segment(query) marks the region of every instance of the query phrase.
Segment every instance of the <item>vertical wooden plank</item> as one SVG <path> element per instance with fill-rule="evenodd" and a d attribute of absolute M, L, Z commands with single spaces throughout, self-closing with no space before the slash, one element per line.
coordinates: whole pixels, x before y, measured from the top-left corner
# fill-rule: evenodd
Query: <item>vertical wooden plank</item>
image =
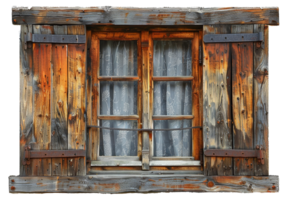
<path fill-rule="evenodd" d="M 25 49 L 25 36 L 32 32 L 32 25 L 21 25 L 20 42 L 20 176 L 27 176 L 31 175 L 32 171 L 31 170 L 31 166 L 23 165 L 24 155 L 24 151 L 25 145 L 29 145 L 30 142 L 35 142 L 35 139 L 33 127 L 33 103 L 32 105 L 33 96 L 32 83 L 33 79 L 32 66 L 33 50 L 31 46 L 30 46 Z"/>
<path fill-rule="evenodd" d="M 68 93 L 67 86 L 68 86 L 67 79 L 67 44 L 52 44 L 52 53 L 51 84 L 52 82 L 51 89 L 52 87 L 51 94 L 51 149 L 56 150 L 64 150 L 68 149 L 68 141 L 67 112 L 67 97 Z M 67 176 L 68 160 L 67 158 L 51 158 L 52 168 L 52 175 L 63 176 Z M 55 34 L 62 35 L 67 34 L 67 26 L 54 26 L 54 30 Z"/>
<path fill-rule="evenodd" d="M 99 125 L 98 115 L 100 114 L 100 103 L 99 99 L 100 89 L 100 81 L 98 80 L 100 65 L 100 43 L 99 39 L 96 34 L 92 33 L 91 48 L 90 56 L 91 62 L 91 80 L 92 84 L 91 89 L 91 112 L 92 110 L 91 117 L 91 125 Z M 89 134 L 91 135 L 92 141 L 92 155 L 91 159 L 93 160 L 97 160 L 97 156 L 99 155 L 100 141 L 100 129 L 97 129 L 93 128 Z"/>
<path fill-rule="evenodd" d="M 268 49 L 269 45 L 268 36 L 268 25 L 263 25 L 254 25 L 254 33 L 263 32 L 264 34 L 264 43 L 254 43 L 254 95 L 254 148 L 255 150 L 257 145 L 261 146 L 263 150 L 264 161 L 264 165 L 258 162 L 255 163 L 255 175 L 260 176 L 269 175 L 269 155 L 268 134 L 269 136 L 268 127 L 268 114 L 269 108 L 268 99 L 269 93 L 268 70 Z"/>
<path fill-rule="evenodd" d="M 152 118 L 149 114 L 149 94 L 150 90 L 149 85 L 149 38 L 149 32 L 147 31 L 142 31 L 141 34 L 142 54 L 142 72 L 143 76 L 142 83 L 142 88 L 143 100 L 142 98 L 143 106 L 143 115 L 142 120 L 143 128 L 151 128 L 150 125 L 154 122 L 151 122 Z M 149 133 L 147 132 L 143 132 L 142 135 L 142 144 L 143 142 L 142 149 L 142 170 L 149 170 L 149 158 L 150 154 L 149 149 Z"/>
<path fill-rule="evenodd" d="M 51 91 L 51 65 L 52 45 L 43 43 L 33 43 L 33 107 L 34 123 L 35 143 L 32 144 L 32 149 L 37 150 L 43 149 L 48 150 L 50 149 L 51 141 L 50 132 L 51 134 L 51 119 L 50 121 L 51 113 L 50 105 Z M 37 176 L 43 175 L 46 176 L 51 176 L 51 159 L 32 159 L 31 162 L 32 171 L 32 175 Z M 53 34 L 53 27 L 51 26 L 33 25 L 33 34 Z"/>
<path fill-rule="evenodd" d="M 86 136 L 85 129 L 85 114 L 86 110 L 85 105 L 85 71 L 86 67 L 85 65 L 86 57 L 85 44 L 68 44 L 68 149 L 86 149 L 85 136 Z M 68 166 L 68 175 L 71 176 L 82 175 L 86 175 L 86 158 L 76 158 L 72 159 L 69 159 Z M 79 25 L 75 26 L 68 26 L 68 34 L 80 34 L 84 35 L 86 30 L 85 31 L 85 26 Z"/>
<path fill-rule="evenodd" d="M 142 101 L 142 86 L 143 82 L 142 75 L 142 53 L 141 38 L 137 40 L 137 74 L 139 78 L 138 84 L 137 103 L 137 107 L 138 115 L 139 117 L 137 121 L 138 123 L 138 128 L 142 128 L 142 116 L 143 118 L 142 111 L 143 106 Z M 139 160 L 141 160 L 142 154 L 142 133 L 140 130 L 138 133 L 138 142 L 137 151 L 137 155 L 139 158 Z"/>
<path fill-rule="evenodd" d="M 233 43 L 232 46 L 232 101 L 233 123 L 233 149 L 253 149 L 253 42 L 246 43 Z M 254 175 L 254 158 L 234 158 L 234 175 Z M 231 29 L 232 33 L 253 33 L 253 25 L 232 25 Z"/>
<path fill-rule="evenodd" d="M 92 33 L 89 29 L 86 33 L 87 53 L 87 61 L 86 59 L 87 65 L 87 78 L 86 82 L 87 88 L 87 103 L 86 107 L 87 113 L 87 125 L 92 125 L 92 111 L 93 113 L 92 106 L 93 97 L 92 94 L 92 87 L 93 89 L 92 82 L 92 75 L 93 77 L 92 65 L 93 55 L 92 57 L 93 52 L 92 41 Z M 96 134 L 94 128 L 87 129 L 86 134 L 86 145 L 87 149 L 86 162 L 86 172 L 89 173 L 91 165 L 87 161 L 96 160 L 96 151 L 95 138 Z"/>
<path fill-rule="evenodd" d="M 192 121 L 192 126 L 202 126 L 202 100 L 203 102 L 202 95 L 202 67 L 199 63 L 199 46 L 201 46 L 200 42 L 199 33 L 195 33 L 195 37 L 193 38 L 192 45 L 192 75 L 194 78 L 192 82 L 192 116 L 193 114 L 194 118 Z M 192 156 L 193 156 L 195 160 L 200 160 L 200 152 L 202 148 L 203 150 L 202 130 L 200 129 L 192 129 Z"/>
<path fill-rule="evenodd" d="M 231 75 L 230 52 L 230 44 L 226 43 L 207 44 L 203 43 L 204 58 L 203 69 L 203 96 L 204 100 L 203 107 L 203 133 L 204 149 L 232 149 L 232 139 L 231 116 Z M 232 158 L 214 157 L 205 157 L 204 162 L 204 174 L 208 176 L 215 175 L 233 175 L 232 166 Z M 208 25 L 203 27 L 204 34 L 219 34 L 230 33 L 230 25 Z"/>

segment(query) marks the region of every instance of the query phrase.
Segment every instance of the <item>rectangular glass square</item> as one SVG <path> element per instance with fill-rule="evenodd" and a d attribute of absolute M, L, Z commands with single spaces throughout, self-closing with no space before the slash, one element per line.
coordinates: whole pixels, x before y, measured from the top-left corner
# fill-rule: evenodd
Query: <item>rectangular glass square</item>
<path fill-rule="evenodd" d="M 100 43 L 100 76 L 137 76 L 137 41 L 117 41 L 105 40 L 101 40 Z"/>
<path fill-rule="evenodd" d="M 171 77 L 176 76 L 192 76 L 192 50 L 191 48 L 192 44 L 191 40 L 153 40 L 153 76 L 167 76 Z"/>
<path fill-rule="evenodd" d="M 192 94 L 191 81 L 155 81 L 154 84 L 154 89 L 153 94 L 154 98 L 153 105 L 153 115 L 191 115 L 192 113 Z"/>
<path fill-rule="evenodd" d="M 126 131 L 118 130 L 100 129 L 100 150 L 99 155 L 102 156 L 137 156 L 138 135 L 137 131 Z M 101 120 L 100 125 L 104 127 L 114 128 L 131 129 L 137 129 L 137 121 L 126 120 Z"/>
<path fill-rule="evenodd" d="M 138 82 L 136 81 L 101 81 L 100 84 L 100 115 L 137 115 L 137 102 Z"/>
<path fill-rule="evenodd" d="M 163 131 L 155 131 L 153 135 L 153 155 L 156 157 L 185 157 L 192 156 L 192 133 L 191 129 L 185 129 L 185 130 Z M 157 129 L 173 129 L 191 127 L 192 125 L 192 121 L 190 120 L 155 120 L 154 123 L 154 128 Z"/>

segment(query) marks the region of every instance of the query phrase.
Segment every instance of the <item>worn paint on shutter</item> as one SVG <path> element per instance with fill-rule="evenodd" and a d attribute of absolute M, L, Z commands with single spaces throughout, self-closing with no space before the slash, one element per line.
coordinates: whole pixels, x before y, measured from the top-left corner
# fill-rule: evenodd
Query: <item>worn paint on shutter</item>
<path fill-rule="evenodd" d="M 244 42 L 242 43 L 232 43 L 232 100 L 233 122 L 233 149 L 253 149 L 253 42 Z M 254 175 L 254 158 L 234 158 L 234 175 Z M 253 33 L 253 25 L 231 25 L 232 33 Z"/>
<path fill-rule="evenodd" d="M 203 71 L 203 125 L 203 133 L 204 149 L 232 149 L 231 103 L 231 69 L 229 52 L 230 52 L 230 43 L 223 43 L 207 44 L 203 43 L 204 56 Z M 226 158 L 218 157 L 205 157 L 204 162 L 204 175 L 233 175 L 232 166 L 232 159 L 227 157 Z M 212 25 L 203 27 L 204 34 L 219 34 L 230 33 L 230 25 Z"/>

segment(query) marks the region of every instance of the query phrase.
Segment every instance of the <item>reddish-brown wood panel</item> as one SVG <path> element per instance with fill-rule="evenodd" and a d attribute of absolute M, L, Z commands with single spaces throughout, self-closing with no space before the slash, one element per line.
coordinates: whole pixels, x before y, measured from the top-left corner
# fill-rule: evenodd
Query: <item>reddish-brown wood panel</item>
<path fill-rule="evenodd" d="M 85 114 L 86 110 L 85 105 L 85 83 L 86 57 L 85 44 L 68 44 L 68 149 L 86 149 L 85 132 L 86 129 L 85 124 Z M 69 159 L 68 166 L 68 176 L 82 175 L 86 175 L 86 158 L 75 158 Z M 85 27 L 80 25 L 81 26 L 68 26 L 68 34 L 85 34 Z"/>
<path fill-rule="evenodd" d="M 231 48 L 232 52 L 232 100 L 233 122 L 233 149 L 253 149 L 253 42 L 245 43 L 233 43 Z M 234 175 L 254 175 L 254 158 L 234 158 Z M 232 25 L 232 33 L 253 33 L 253 25 Z"/>

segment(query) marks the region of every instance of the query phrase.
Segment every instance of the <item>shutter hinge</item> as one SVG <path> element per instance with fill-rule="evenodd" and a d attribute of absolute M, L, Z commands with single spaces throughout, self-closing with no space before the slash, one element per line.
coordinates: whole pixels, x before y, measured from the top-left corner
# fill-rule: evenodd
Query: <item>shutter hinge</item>
<path fill-rule="evenodd" d="M 199 46 L 199 64 L 202 64 L 203 62 L 202 50 L 202 46 Z"/>
<path fill-rule="evenodd" d="M 246 158 L 257 158 L 259 163 L 264 164 L 264 160 L 262 147 L 259 147 L 258 144 L 255 150 L 249 150 L 231 149 L 213 149 L 205 150 L 204 155 L 208 157 L 227 157 Z"/>
<path fill-rule="evenodd" d="M 232 42 L 255 42 L 262 41 L 264 40 L 263 33 L 264 32 L 261 32 L 257 33 L 252 33 L 234 34 L 208 34 L 204 35 L 203 39 L 204 43 L 220 43 L 225 42 L 223 43 Z"/>

